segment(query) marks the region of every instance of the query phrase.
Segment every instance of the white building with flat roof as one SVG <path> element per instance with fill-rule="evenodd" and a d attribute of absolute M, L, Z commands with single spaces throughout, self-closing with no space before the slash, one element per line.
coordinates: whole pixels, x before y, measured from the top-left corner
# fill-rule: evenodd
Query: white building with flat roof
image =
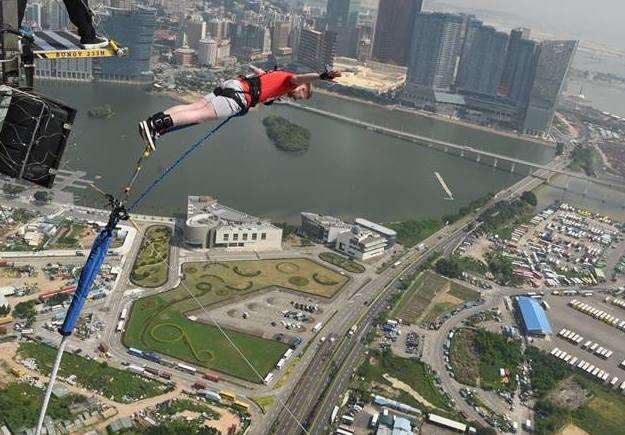
<path fill-rule="evenodd" d="M 365 260 L 379 256 L 384 254 L 385 249 L 387 245 L 387 240 L 378 234 L 363 228 L 355 224 L 350 231 L 339 234 L 336 240 L 335 249 L 340 252 L 345 254 L 350 257 L 359 260 Z"/>
<path fill-rule="evenodd" d="M 282 229 L 275 226 L 270 222 L 233 209 L 219 203 L 215 198 L 208 196 L 188 196 L 188 204 L 187 217 L 184 232 L 184 240 L 187 245 L 203 249 L 224 248 L 234 250 L 259 251 L 282 250 Z"/>
<path fill-rule="evenodd" d="M 301 212 L 301 233 L 305 236 L 318 243 L 333 244 L 336 240 L 339 234 L 351 231 L 352 225 L 349 224 L 336 217 L 330 216 L 323 216 L 315 213 L 307 212 Z"/>

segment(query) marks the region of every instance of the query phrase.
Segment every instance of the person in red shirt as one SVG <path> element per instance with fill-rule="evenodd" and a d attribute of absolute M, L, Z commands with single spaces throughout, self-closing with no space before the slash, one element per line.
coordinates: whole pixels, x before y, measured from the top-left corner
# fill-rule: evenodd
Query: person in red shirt
<path fill-rule="evenodd" d="M 266 72 L 252 66 L 255 71 L 255 75 L 228 80 L 212 92 L 193 103 L 175 106 L 158 113 L 139 123 L 139 133 L 151 150 L 155 150 L 155 143 L 159 136 L 178 129 L 212 120 L 244 114 L 258 104 L 270 104 L 279 98 L 286 97 L 296 100 L 309 99 L 312 94 L 312 82 L 319 80 L 331 81 L 340 76 L 340 72 L 328 70 L 322 73 L 297 74 L 281 70 L 277 70 Z"/>

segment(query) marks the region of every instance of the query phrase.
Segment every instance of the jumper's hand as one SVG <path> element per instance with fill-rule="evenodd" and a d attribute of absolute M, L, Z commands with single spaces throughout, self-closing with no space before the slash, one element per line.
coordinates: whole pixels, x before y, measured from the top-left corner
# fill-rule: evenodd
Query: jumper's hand
<path fill-rule="evenodd" d="M 320 74 L 320 76 L 319 76 L 321 80 L 330 81 L 334 81 L 334 79 L 342 76 L 341 72 L 336 70 L 327 70 Z"/>

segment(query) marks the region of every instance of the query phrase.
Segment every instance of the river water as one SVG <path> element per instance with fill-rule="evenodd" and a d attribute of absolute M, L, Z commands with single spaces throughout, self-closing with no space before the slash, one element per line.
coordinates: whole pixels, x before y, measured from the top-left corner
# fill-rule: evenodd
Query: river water
<path fill-rule="evenodd" d="M 522 174 L 515 174 L 382 135 L 294 108 L 274 105 L 251 112 L 244 118 L 238 118 L 202 147 L 154 192 L 138 210 L 143 212 L 167 215 L 186 212 L 186 195 L 213 195 L 226 204 L 253 214 L 281 220 L 296 221 L 300 211 L 305 210 L 347 217 L 361 216 L 381 221 L 391 221 L 423 217 L 435 217 L 454 212 L 471 201 L 489 192 L 494 192 L 517 181 Z M 139 87 L 114 84 L 80 84 L 52 82 L 40 84 L 39 90 L 80 110 L 66 155 L 65 168 L 85 170 L 104 191 L 120 192 L 143 148 L 136 133 L 136 121 L 176 103 L 168 97 L 148 93 Z M 325 95 L 317 94 L 309 104 L 341 114 L 387 126 L 537 162 L 547 162 L 553 155 L 553 149 L 536 143 L 377 107 Z M 283 116 L 309 129 L 312 134 L 310 148 L 305 154 L 295 155 L 279 151 L 267 138 L 261 121 L 268 113 Z M 146 163 L 136 190 L 141 190 L 163 170 L 182 150 L 211 126 L 204 125 L 172 133 L 161 140 L 157 151 Z M 86 113 L 89 108 L 109 103 L 117 114 L 109 120 L 89 119 Z M 434 174 L 436 170 L 442 175 L 456 199 L 447 202 Z M 98 204 L 99 196 L 90 190 L 81 193 L 81 202 L 90 205 Z"/>

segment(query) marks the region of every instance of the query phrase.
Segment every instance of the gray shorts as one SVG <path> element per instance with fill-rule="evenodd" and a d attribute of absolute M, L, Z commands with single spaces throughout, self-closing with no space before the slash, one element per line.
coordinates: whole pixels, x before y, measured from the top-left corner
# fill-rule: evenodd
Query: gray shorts
<path fill-rule="evenodd" d="M 222 96 L 216 96 L 213 92 L 204 96 L 204 99 L 212 105 L 218 117 L 229 117 L 237 114 L 241 111 L 241 107 L 239 105 L 234 99 Z M 241 97 L 244 98 L 243 89 L 239 80 L 232 79 L 230 80 L 224 81 L 221 87 L 233 89 L 240 92 Z"/>

